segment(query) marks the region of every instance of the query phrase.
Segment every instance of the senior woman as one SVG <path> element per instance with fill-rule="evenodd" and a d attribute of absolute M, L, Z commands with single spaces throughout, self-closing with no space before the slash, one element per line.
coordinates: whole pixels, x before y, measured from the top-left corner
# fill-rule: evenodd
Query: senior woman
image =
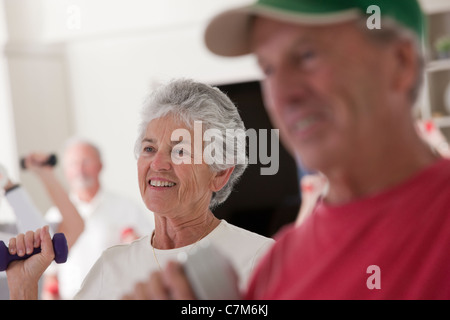
<path fill-rule="evenodd" d="M 226 95 L 216 88 L 189 80 L 182 79 L 173 81 L 155 91 L 145 102 L 135 150 L 137 158 L 138 177 L 141 196 L 148 209 L 155 213 L 155 229 L 153 233 L 127 245 L 120 245 L 107 249 L 97 261 L 87 276 L 76 298 L 83 299 L 118 299 L 133 290 L 135 284 L 148 278 L 152 272 L 162 269 L 170 260 L 176 260 L 180 253 L 187 254 L 201 242 L 208 241 L 228 257 L 238 274 L 241 288 L 245 285 L 257 261 L 272 244 L 273 240 L 237 227 L 215 217 L 211 210 L 226 200 L 247 165 L 236 160 L 245 149 L 233 135 L 225 135 L 226 129 L 246 130 L 235 106 Z M 24 241 L 11 241 L 9 246 L 40 246 L 42 241 L 42 253 L 27 260 L 13 263 L 7 271 L 12 298 L 34 297 L 32 286 L 51 260 L 53 254 L 48 234 L 45 230 L 25 234 Z M 216 150 L 215 155 L 224 153 L 223 159 L 231 157 L 235 161 L 210 161 L 201 134 L 210 129 L 223 133 L 224 142 L 215 136 L 223 150 Z M 194 123 L 201 123 L 202 131 L 200 135 L 196 132 Z"/>

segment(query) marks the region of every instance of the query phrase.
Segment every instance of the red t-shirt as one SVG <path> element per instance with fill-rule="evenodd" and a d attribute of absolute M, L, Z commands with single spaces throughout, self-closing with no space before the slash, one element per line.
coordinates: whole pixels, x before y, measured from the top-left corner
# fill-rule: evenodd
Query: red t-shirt
<path fill-rule="evenodd" d="M 259 265 L 251 280 L 246 298 L 251 299 L 450 299 L 450 160 L 440 160 L 400 185 L 382 193 L 340 206 L 330 206 L 323 203 L 318 204 L 314 212 L 303 224 L 296 228 L 292 226 L 280 232 L 275 245 L 263 259 Z"/>

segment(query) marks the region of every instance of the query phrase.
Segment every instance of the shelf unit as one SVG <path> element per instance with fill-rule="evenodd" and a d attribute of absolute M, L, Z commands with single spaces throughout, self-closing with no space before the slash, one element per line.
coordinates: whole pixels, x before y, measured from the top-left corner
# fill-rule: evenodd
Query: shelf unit
<path fill-rule="evenodd" d="M 421 97 L 418 102 L 418 107 L 421 119 L 433 119 L 434 123 L 439 127 L 450 142 L 450 106 L 446 106 L 445 99 L 446 92 L 450 86 L 450 58 L 439 58 L 435 45 L 436 40 L 443 36 L 450 36 L 450 0 L 420 0 L 428 21 L 428 33 L 426 38 L 425 47 L 427 51 L 423 91 Z"/>

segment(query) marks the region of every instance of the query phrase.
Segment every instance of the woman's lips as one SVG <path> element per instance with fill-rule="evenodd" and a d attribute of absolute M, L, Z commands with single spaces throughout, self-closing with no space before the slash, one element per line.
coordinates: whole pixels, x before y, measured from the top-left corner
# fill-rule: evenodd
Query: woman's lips
<path fill-rule="evenodd" d="M 163 187 L 168 188 L 172 187 L 176 185 L 177 184 L 173 182 L 165 179 L 159 179 L 151 178 L 150 180 L 149 178 L 148 184 L 153 187 Z"/>

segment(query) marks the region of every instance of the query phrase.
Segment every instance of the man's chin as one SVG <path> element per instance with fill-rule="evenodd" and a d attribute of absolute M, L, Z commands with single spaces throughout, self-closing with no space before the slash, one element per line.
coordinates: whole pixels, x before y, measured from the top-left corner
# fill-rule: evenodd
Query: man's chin
<path fill-rule="evenodd" d="M 72 190 L 80 191 L 83 190 L 93 187 L 94 183 L 94 181 L 90 180 L 76 180 L 78 181 L 74 181 L 71 185 L 72 186 Z"/>

